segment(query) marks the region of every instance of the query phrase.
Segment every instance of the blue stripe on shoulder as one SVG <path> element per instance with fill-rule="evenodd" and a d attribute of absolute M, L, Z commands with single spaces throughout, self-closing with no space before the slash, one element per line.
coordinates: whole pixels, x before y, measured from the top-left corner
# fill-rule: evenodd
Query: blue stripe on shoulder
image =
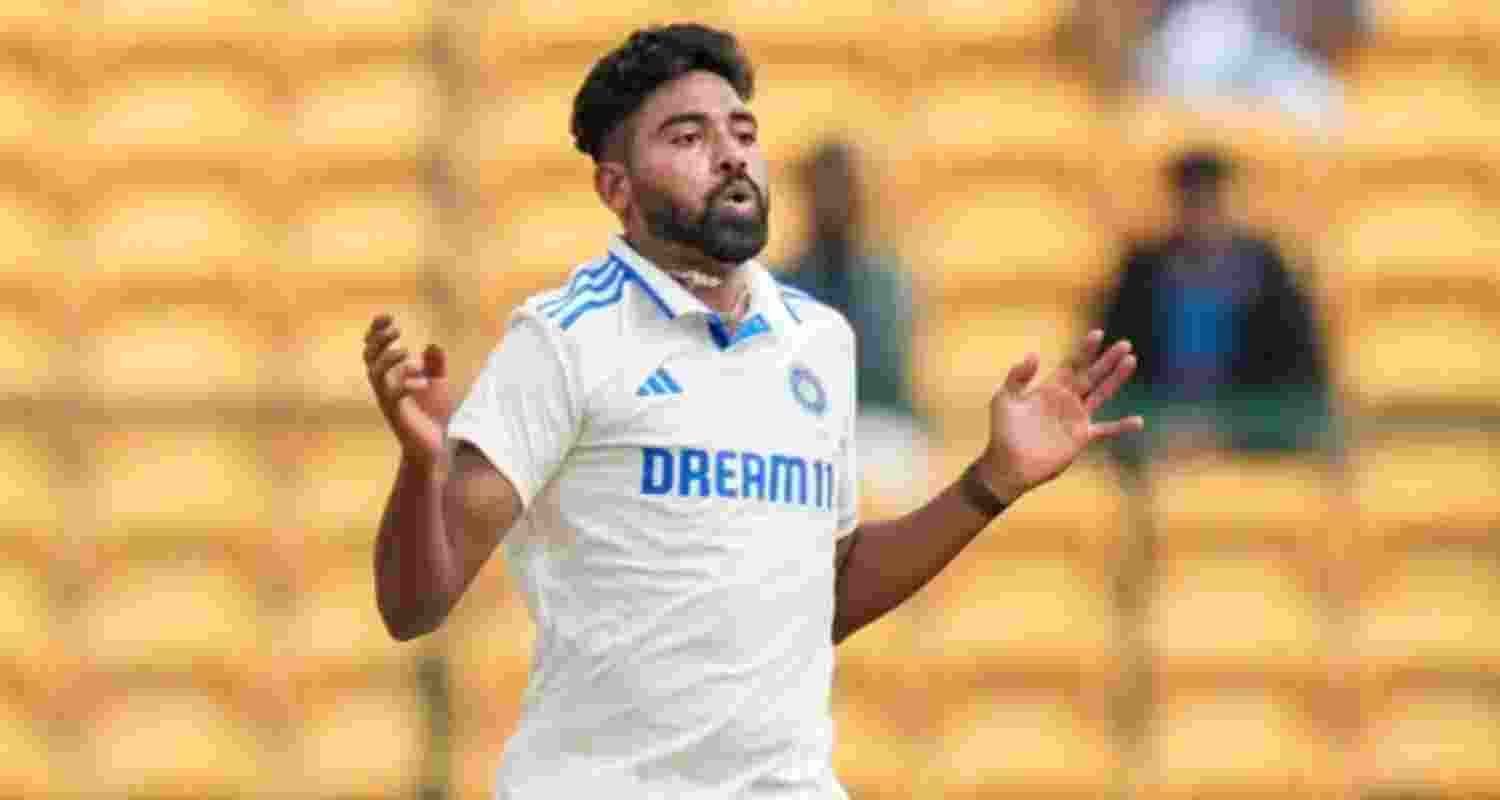
<path fill-rule="evenodd" d="M 566 330 L 587 312 L 600 308 L 611 306 L 619 302 L 623 296 L 624 290 L 626 285 L 633 282 L 622 271 L 613 283 L 613 290 L 609 295 L 599 297 L 574 305 L 560 323 L 561 328 Z"/>
<path fill-rule="evenodd" d="M 588 301 L 606 295 L 618 285 L 627 280 L 627 276 L 623 270 L 617 269 L 611 271 L 587 286 L 574 297 L 545 313 L 548 317 L 553 318 L 566 315 Z"/>
<path fill-rule="evenodd" d="M 611 253 L 609 257 L 604 263 L 593 268 L 580 271 L 568 285 L 566 291 L 538 306 L 538 310 L 547 313 L 554 311 L 571 302 L 582 292 L 590 288 L 599 288 L 608 284 L 610 275 L 614 270 L 624 266 L 624 263 Z M 594 286 L 590 287 L 591 280 L 602 276 L 602 280 L 594 282 Z"/>

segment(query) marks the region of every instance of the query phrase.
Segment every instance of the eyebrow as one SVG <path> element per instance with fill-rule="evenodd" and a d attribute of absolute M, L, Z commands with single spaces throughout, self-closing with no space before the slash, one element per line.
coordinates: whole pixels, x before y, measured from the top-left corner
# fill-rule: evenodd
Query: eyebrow
<path fill-rule="evenodd" d="M 669 117 L 658 126 L 658 132 L 664 131 L 673 126 L 685 123 L 694 123 L 706 126 L 709 121 L 709 114 L 702 112 L 682 112 Z M 758 127 L 758 121 L 753 113 L 745 109 L 738 109 L 729 113 L 731 122 L 748 122 Z"/>

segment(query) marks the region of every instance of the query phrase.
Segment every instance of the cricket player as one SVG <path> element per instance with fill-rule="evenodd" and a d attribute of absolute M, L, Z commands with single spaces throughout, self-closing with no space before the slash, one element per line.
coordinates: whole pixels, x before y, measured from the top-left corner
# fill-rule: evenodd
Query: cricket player
<path fill-rule="evenodd" d="M 915 593 L 1022 494 L 1060 474 L 1089 443 L 1143 428 L 1140 417 L 1097 423 L 1090 417 L 1129 377 L 1136 364 L 1127 341 L 1104 349 L 1100 330 L 1091 332 L 1050 375 L 1040 377 L 1036 353 L 1011 367 L 990 403 L 991 433 L 962 477 L 899 520 L 861 521 L 857 515 L 853 334 L 840 314 L 781 284 L 756 258 L 767 242 L 770 189 L 753 99 L 753 68 L 731 33 L 685 24 L 639 30 L 595 64 L 577 93 L 570 126 L 577 148 L 593 160 L 593 188 L 621 225 L 593 259 L 512 312 L 505 335 L 456 409 L 439 346 L 414 354 L 399 346 L 399 321 L 377 315 L 365 335 L 364 359 L 372 388 L 402 452 L 375 546 L 378 609 L 394 638 L 407 640 L 437 629 L 498 546 L 520 583 L 538 631 L 521 718 L 497 766 L 496 797 L 505 800 L 696 798 L 846 799 L 832 766 L 831 684 L 835 645 Z"/>

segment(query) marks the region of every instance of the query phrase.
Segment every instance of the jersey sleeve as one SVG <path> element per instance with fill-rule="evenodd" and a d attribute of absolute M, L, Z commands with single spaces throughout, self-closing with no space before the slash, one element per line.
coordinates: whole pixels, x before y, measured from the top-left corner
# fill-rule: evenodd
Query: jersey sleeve
<path fill-rule="evenodd" d="M 462 441 L 472 444 L 511 482 L 527 509 L 538 492 L 555 474 L 576 439 L 582 420 L 581 391 L 564 343 L 546 323 L 524 312 L 515 313 L 500 344 L 491 353 L 473 386 L 450 419 L 447 434 L 450 443 Z"/>

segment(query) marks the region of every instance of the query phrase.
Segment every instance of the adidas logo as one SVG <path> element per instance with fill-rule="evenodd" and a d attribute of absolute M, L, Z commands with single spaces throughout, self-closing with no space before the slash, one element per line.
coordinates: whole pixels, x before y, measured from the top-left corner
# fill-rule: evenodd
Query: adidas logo
<path fill-rule="evenodd" d="M 681 387 L 664 368 L 659 367 L 652 373 L 646 379 L 636 392 L 636 396 L 647 396 L 679 394 L 683 391 Z"/>

